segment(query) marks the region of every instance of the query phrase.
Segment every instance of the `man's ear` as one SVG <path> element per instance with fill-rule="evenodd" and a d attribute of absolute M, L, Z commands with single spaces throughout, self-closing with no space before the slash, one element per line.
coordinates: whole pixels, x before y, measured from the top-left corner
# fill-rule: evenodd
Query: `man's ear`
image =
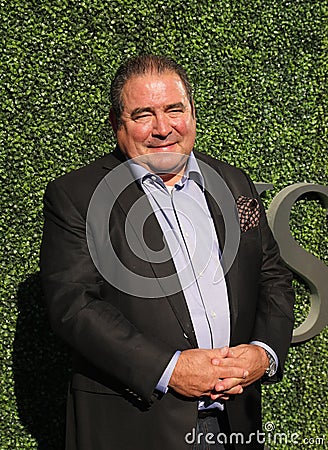
<path fill-rule="evenodd" d="M 113 109 L 114 108 L 111 108 L 109 114 L 109 119 L 113 130 L 116 136 L 117 132 L 118 126 L 118 121 L 115 113 Z"/>
<path fill-rule="evenodd" d="M 195 120 L 196 118 L 196 112 L 194 100 L 193 99 L 191 105 L 192 111 L 192 115 Z"/>

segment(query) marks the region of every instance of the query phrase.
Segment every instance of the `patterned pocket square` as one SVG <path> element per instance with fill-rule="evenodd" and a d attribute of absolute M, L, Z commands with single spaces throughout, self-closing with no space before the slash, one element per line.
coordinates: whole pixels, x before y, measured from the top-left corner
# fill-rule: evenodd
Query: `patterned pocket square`
<path fill-rule="evenodd" d="M 241 232 L 245 232 L 256 227 L 259 225 L 260 215 L 260 206 L 257 199 L 243 196 L 239 196 L 236 201 L 239 216 Z"/>

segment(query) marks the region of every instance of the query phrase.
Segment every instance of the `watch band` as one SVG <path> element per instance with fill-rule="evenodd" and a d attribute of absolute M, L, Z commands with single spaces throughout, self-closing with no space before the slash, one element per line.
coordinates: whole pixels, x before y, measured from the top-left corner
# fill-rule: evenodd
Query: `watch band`
<path fill-rule="evenodd" d="M 276 372 L 277 369 L 275 360 L 274 359 L 272 355 L 266 349 L 265 351 L 268 357 L 269 361 L 269 365 L 265 371 L 265 375 L 269 378 L 273 376 Z"/>

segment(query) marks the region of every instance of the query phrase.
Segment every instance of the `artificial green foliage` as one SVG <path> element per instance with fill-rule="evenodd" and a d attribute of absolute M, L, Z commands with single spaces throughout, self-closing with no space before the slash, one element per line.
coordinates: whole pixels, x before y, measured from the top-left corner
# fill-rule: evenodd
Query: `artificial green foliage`
<path fill-rule="evenodd" d="M 327 2 L 323 0 L 187 0 L 183 2 L 168 0 L 74 0 L 2 0 L 0 4 L 0 90 L 1 94 L 0 115 L 2 199 L 1 234 L 3 252 L 0 315 L 1 324 L 0 339 L 0 450 L 25 449 L 62 450 L 66 388 L 70 363 L 66 347 L 52 335 L 44 312 L 38 274 L 38 258 L 42 229 L 42 196 L 49 181 L 110 151 L 115 143 L 108 121 L 109 102 L 108 91 L 110 81 L 119 64 L 128 57 L 144 52 L 171 55 L 186 68 L 194 86 L 198 123 L 197 149 L 244 168 L 255 181 L 273 183 L 274 190 L 265 194 L 266 206 L 280 189 L 296 182 L 310 182 L 328 185 L 327 136 L 327 23 Z M 299 443 L 272 443 L 270 449 L 328 448 L 327 363 L 328 328 L 308 343 L 292 348 L 288 357 L 285 380 L 277 386 L 264 387 L 264 422 L 269 433 L 273 423 L 277 433 L 299 433 Z M 328 264 L 328 234 L 324 208 L 315 201 L 303 201 L 295 206 L 291 215 L 292 233 L 303 247 Z M 296 318 L 299 325 L 309 311 L 309 290 L 301 279 L 295 278 L 297 293 Z M 326 440 L 322 445 L 316 438 Z"/>

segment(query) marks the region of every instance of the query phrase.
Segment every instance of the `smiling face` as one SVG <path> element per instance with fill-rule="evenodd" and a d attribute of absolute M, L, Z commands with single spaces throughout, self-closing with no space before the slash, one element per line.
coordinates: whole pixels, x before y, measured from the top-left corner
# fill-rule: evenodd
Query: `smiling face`
<path fill-rule="evenodd" d="M 134 76 L 127 81 L 122 90 L 123 111 L 120 125 L 116 132 L 118 144 L 122 152 L 129 158 L 139 157 L 137 162 L 152 172 L 159 174 L 167 184 L 173 184 L 181 178 L 188 157 L 193 149 L 196 133 L 196 120 L 183 83 L 178 75 L 172 72 L 165 72 L 161 74 L 155 73 L 148 73 L 142 76 Z"/>

